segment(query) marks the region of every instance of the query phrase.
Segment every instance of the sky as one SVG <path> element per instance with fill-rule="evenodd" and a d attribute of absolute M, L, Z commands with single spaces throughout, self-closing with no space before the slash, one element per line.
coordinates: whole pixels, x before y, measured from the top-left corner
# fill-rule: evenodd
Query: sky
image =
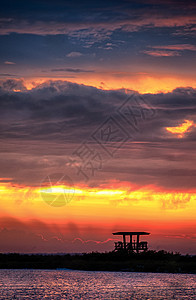
<path fill-rule="evenodd" d="M 151 234 L 143 239 L 148 241 L 150 249 L 196 254 L 196 204 L 195 171 L 196 105 L 196 6 L 194 1 L 116 1 L 1 1 L 0 22 L 0 166 L 0 252 L 38 253 L 111 251 L 119 238 L 111 234 L 116 231 L 145 231 Z"/>

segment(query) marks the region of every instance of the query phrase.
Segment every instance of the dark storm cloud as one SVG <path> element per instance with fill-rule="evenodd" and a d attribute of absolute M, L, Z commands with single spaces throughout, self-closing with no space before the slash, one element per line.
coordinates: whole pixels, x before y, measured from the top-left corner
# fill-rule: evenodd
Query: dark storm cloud
<path fill-rule="evenodd" d="M 1 90 L 2 89 L 6 89 L 4 90 L 8 91 L 18 90 L 23 91 L 27 89 L 25 87 L 22 80 L 10 79 L 8 80 L 2 81 L 0 85 Z"/>
<path fill-rule="evenodd" d="M 118 109 L 128 97 L 123 90 L 113 90 L 105 91 L 92 87 L 61 81 L 45 83 L 31 90 L 24 90 L 20 92 L 12 92 L 16 89 L 24 88 L 23 83 L 19 81 L 3 82 L 0 90 L 1 124 L 0 139 L 2 160 L 0 177 L 13 178 L 14 181 L 36 185 L 48 174 L 64 172 L 68 165 L 69 158 L 81 142 L 91 140 L 91 134 L 110 116 L 114 116 L 124 129 L 133 135 L 118 151 L 117 157 L 105 164 L 101 172 L 97 173 L 94 179 L 100 182 L 113 179 L 129 181 L 141 185 L 155 184 L 169 188 L 194 188 L 196 175 L 193 167 L 196 163 L 195 146 L 196 128 L 192 127 L 190 132 L 186 133 L 182 139 L 166 131 L 165 127 L 179 126 L 187 119 L 196 122 L 196 90 L 191 88 L 179 88 L 170 93 L 162 94 L 146 94 L 141 97 L 146 100 L 149 106 L 155 108 L 156 114 L 144 122 L 138 117 L 139 126 L 138 131 L 133 132 L 133 128 L 117 113 Z M 93 144 L 97 151 L 104 151 L 94 140 Z M 142 95 L 136 94 L 139 99 Z M 72 169 L 69 174 L 76 171 Z M 78 178 L 72 177 L 76 182 Z"/>
<path fill-rule="evenodd" d="M 103 121 L 105 116 L 114 109 L 112 101 L 118 102 L 118 99 L 122 99 L 125 95 L 120 92 L 114 92 L 110 91 L 106 92 L 95 88 L 64 82 L 51 82 L 47 84 L 44 84 L 30 91 L 19 92 L 17 93 L 9 91 L 12 90 L 23 88 L 23 83 L 19 81 L 7 81 L 2 84 L 1 96 L 0 96 L 1 110 L 4 116 L 4 120 L 1 124 L 4 129 L 0 132 L 6 137 L 17 137 L 33 139 L 41 137 L 48 139 L 47 135 L 53 136 L 53 134 L 60 135 L 62 130 L 65 131 L 67 136 L 72 135 L 75 129 L 78 133 L 78 137 L 81 133 L 78 131 L 78 127 L 83 126 L 86 131 L 91 125 L 92 128 L 102 120 Z"/>
<path fill-rule="evenodd" d="M 43 84 L 29 91 L 26 90 L 22 81 L 10 80 L 1 83 L 0 98 L 0 103 L 2 115 L 1 123 L 2 127 L 1 134 L 5 137 L 28 139 L 42 138 L 47 139 L 55 136 L 59 138 L 63 131 L 69 130 L 67 133 L 67 138 L 76 129 L 78 133 L 75 132 L 74 138 L 81 137 L 81 131 L 84 138 L 90 133 L 109 116 L 113 114 L 117 114 L 117 110 L 127 97 L 123 90 L 113 91 L 105 91 L 93 87 L 60 81 L 51 81 Z M 187 119 L 195 121 L 196 113 L 196 90 L 192 88 L 178 88 L 172 92 L 164 94 L 147 94 L 142 97 L 155 109 L 157 114 L 155 118 L 150 118 L 138 137 L 142 141 L 159 141 L 170 138 L 165 130 L 165 127 L 177 126 Z M 124 121 L 123 126 L 129 129 L 129 125 Z M 120 121 L 120 116 L 116 116 Z M 172 140 L 173 135 L 169 136 Z"/>

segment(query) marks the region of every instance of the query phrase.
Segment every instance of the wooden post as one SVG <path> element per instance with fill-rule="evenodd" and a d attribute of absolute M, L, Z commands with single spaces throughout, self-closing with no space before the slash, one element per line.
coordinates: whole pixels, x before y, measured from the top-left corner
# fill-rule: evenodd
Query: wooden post
<path fill-rule="evenodd" d="M 123 240 L 124 250 L 126 250 L 126 237 L 124 233 L 123 235 Z"/>
<path fill-rule="evenodd" d="M 137 234 L 137 243 L 136 250 L 138 254 L 139 251 L 139 234 Z"/>
<path fill-rule="evenodd" d="M 132 235 L 130 235 L 130 249 L 132 250 L 133 249 L 132 242 Z"/>

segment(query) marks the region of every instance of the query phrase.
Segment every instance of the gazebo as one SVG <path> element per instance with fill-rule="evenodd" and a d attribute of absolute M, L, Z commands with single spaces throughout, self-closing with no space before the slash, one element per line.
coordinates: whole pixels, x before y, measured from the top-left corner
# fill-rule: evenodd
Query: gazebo
<path fill-rule="evenodd" d="M 139 253 L 139 251 L 145 251 L 148 249 L 146 241 L 140 241 L 140 236 L 143 235 L 148 235 L 151 233 L 143 232 L 116 232 L 112 234 L 115 235 L 120 235 L 123 237 L 123 241 L 121 241 L 115 242 L 115 247 L 114 251 L 122 251 L 130 253 L 131 252 L 135 252 Z M 129 236 L 129 242 L 126 241 L 126 236 Z M 133 241 L 133 236 L 136 236 L 136 242 L 134 239 Z"/>

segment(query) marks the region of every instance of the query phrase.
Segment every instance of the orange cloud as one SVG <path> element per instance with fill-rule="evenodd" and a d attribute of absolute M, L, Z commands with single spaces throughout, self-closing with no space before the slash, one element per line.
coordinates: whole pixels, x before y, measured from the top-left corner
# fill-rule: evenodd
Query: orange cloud
<path fill-rule="evenodd" d="M 0 192 L 2 200 L 0 206 L 0 217 L 11 216 L 9 217 L 25 220 L 35 219 L 40 220 L 49 224 L 54 222 L 58 224 L 65 221 L 76 221 L 81 224 L 81 223 L 104 224 L 113 225 L 117 220 L 125 224 L 131 217 L 131 221 L 146 220 L 150 222 L 153 220 L 171 221 L 184 220 L 194 218 L 194 212 L 196 208 L 196 193 L 193 191 L 188 191 L 180 192 L 163 190 L 155 186 L 137 187 L 127 183 L 114 182 L 112 185 L 107 185 L 93 188 L 88 186 L 80 185 L 74 187 L 74 195 L 69 203 L 60 203 L 60 207 L 51 201 L 51 196 L 55 201 L 59 201 L 59 196 L 67 193 L 67 186 L 54 186 L 51 188 L 45 187 L 35 187 L 16 185 L 9 183 L 4 183 L 0 184 Z"/>
<path fill-rule="evenodd" d="M 178 126 L 174 127 L 166 127 L 166 129 L 167 131 L 172 133 L 173 134 L 177 134 L 178 139 L 179 138 L 183 138 L 183 137 L 185 133 L 190 131 L 193 126 L 194 126 L 195 128 L 196 124 L 194 124 L 194 122 L 189 120 L 185 120 L 185 122 Z"/>
<path fill-rule="evenodd" d="M 137 91 L 142 94 L 149 93 L 160 93 L 158 92 L 166 93 L 171 91 L 178 87 L 189 87 L 196 88 L 196 78 L 189 76 L 185 77 L 185 76 L 182 77 L 174 75 L 165 75 L 145 73 L 137 73 L 113 71 L 109 72 L 97 72 L 92 73 L 88 74 L 88 73 L 81 74 L 74 73 L 74 78 L 69 79 L 69 74 L 62 75 L 54 74 L 43 77 L 37 77 L 23 78 L 23 82 L 26 88 L 30 90 L 43 83 L 49 80 L 61 80 L 95 87 L 104 90 L 128 89 Z"/>

